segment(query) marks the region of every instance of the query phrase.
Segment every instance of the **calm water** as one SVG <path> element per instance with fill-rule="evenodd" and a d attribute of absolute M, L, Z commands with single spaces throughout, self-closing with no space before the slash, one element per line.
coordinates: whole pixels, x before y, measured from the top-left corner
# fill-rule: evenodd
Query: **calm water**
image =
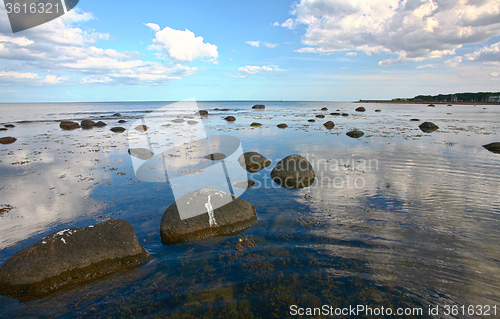
<path fill-rule="evenodd" d="M 0 104 L 0 123 L 17 126 L 0 132 L 0 136 L 15 136 L 18 140 L 13 144 L 0 146 L 0 208 L 10 208 L 0 215 L 0 265 L 16 252 L 55 231 L 70 227 L 84 227 L 111 218 L 125 219 L 132 224 L 141 243 L 152 254 L 151 262 L 136 269 L 71 289 L 62 290 L 39 300 L 25 302 L 0 295 L 0 317 L 94 318 L 131 317 L 183 317 L 273 318 L 290 316 L 290 306 L 347 308 L 362 305 L 380 309 L 422 309 L 423 317 L 491 318 L 500 313 L 500 155 L 485 150 L 481 145 L 499 141 L 499 106 L 445 106 L 365 104 L 366 113 L 353 112 L 360 104 L 341 102 L 198 102 L 198 107 L 211 113 L 203 123 L 207 134 L 226 134 L 239 138 L 243 151 L 256 151 L 274 161 L 267 169 L 248 175 L 258 186 L 245 191 L 241 197 L 255 206 L 259 222 L 241 234 L 170 246 L 161 245 L 159 229 L 163 211 L 174 202 L 173 190 L 180 186 L 167 181 L 154 183 L 138 180 L 128 151 L 128 135 L 109 132 L 112 125 L 128 127 L 137 119 L 149 115 L 154 121 L 168 123 L 173 118 L 192 114 L 168 102 L 38 104 Z M 313 164 L 317 178 L 312 187 L 296 190 L 283 189 L 269 179 L 269 173 L 279 160 L 291 154 L 302 154 Z M 87 130 L 62 131 L 58 126 L 61 119 L 85 119 L 104 120 L 109 126 Z M 441 129 L 431 134 L 421 132 L 417 126 L 424 121 L 433 121 Z M 478 309 L 467 315 L 469 305 L 490 305 L 490 316 L 480 315 Z M 361 139 L 350 139 L 345 133 L 355 128 L 365 131 Z M 177 132 L 183 135 L 193 133 L 188 124 L 180 123 Z M 321 125 L 330 119 L 335 123 L 335 129 L 327 130 Z M 337 110 L 349 113 L 348 117 L 328 115 Z M 251 110 L 256 103 L 266 104 L 266 110 Z M 238 119 L 232 124 L 222 119 L 232 114 Z M 325 118 L 307 122 L 317 114 L 326 114 Z M 440 310 L 437 316 L 429 315 L 429 307 Z M 259 128 L 249 127 L 255 121 L 264 124 Z M 278 123 L 288 123 L 287 129 L 276 128 Z M 447 317 L 446 306 L 457 310 Z M 117 125 L 117 119 L 126 119 L 127 123 Z"/>

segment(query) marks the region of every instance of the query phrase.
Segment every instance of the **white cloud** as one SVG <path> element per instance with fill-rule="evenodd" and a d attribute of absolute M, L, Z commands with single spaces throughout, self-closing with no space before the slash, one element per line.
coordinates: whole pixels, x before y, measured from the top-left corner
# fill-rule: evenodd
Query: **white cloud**
<path fill-rule="evenodd" d="M 145 23 L 146 26 L 150 27 L 153 31 L 157 32 L 161 30 L 159 29 L 161 29 L 159 25 L 154 23 Z"/>
<path fill-rule="evenodd" d="M 417 69 L 432 68 L 436 68 L 437 66 L 433 64 L 427 64 L 423 65 L 420 65 L 415 68 Z"/>
<path fill-rule="evenodd" d="M 0 68 L 0 84 L 5 86 L 10 85 L 46 85 L 59 83 L 144 84 L 161 84 L 171 80 L 194 74 L 198 69 L 181 65 L 177 63 L 161 64 L 157 62 L 142 61 L 138 52 L 120 51 L 112 49 L 105 49 L 95 46 L 96 41 L 111 39 L 108 34 L 83 29 L 75 25 L 94 19 L 93 15 L 76 8 L 60 18 L 51 21 L 37 27 L 13 34 L 7 19 L 0 19 L 0 60 L 3 72 Z M 149 22 L 147 26 L 154 30 L 161 30 L 158 25 Z M 0 16 L 6 16 L 5 7 L 0 5 Z"/>
<path fill-rule="evenodd" d="M 177 61 L 186 62 L 190 62 L 196 59 L 201 59 L 208 58 L 208 61 L 216 63 L 218 55 L 217 46 L 209 43 L 204 43 L 203 37 L 197 36 L 188 29 L 183 30 L 176 30 L 166 26 L 163 30 L 156 31 L 155 38 L 152 45 L 148 49 L 162 51 L 166 56 L 166 57 Z M 152 24 L 147 25 L 155 31 L 156 25 Z"/>
<path fill-rule="evenodd" d="M 240 67 L 238 68 L 238 72 L 235 74 L 230 74 L 230 76 L 244 78 L 250 77 L 249 76 L 261 73 L 269 73 L 278 71 L 282 71 L 279 67 L 273 66 L 255 66 L 247 65 L 249 66 Z"/>
<path fill-rule="evenodd" d="M 250 45 L 255 47 L 259 47 L 260 45 L 260 41 L 247 41 L 246 43 Z"/>
<path fill-rule="evenodd" d="M 36 73 L 32 72 L 3 71 L 2 71 L 0 71 L 0 84 L 12 84 L 16 83 L 18 86 L 20 82 L 22 85 L 29 84 L 39 85 L 43 84 L 57 84 L 67 79 L 64 77 L 60 77 L 53 75 L 40 76 Z"/>
<path fill-rule="evenodd" d="M 305 46 L 297 52 L 326 54 L 339 51 L 361 51 L 368 54 L 381 53 L 397 54 L 397 58 L 381 61 L 378 65 L 389 65 L 409 61 L 421 61 L 425 59 L 438 58 L 455 54 L 456 50 L 469 43 L 480 43 L 500 34 L 500 4 L 499 0 L 461 1 L 435 0 L 422 1 L 417 0 L 301 0 L 292 7 L 294 17 L 283 22 L 281 26 L 293 29 L 301 25 L 306 25 L 306 32 L 301 41 Z"/>
<path fill-rule="evenodd" d="M 461 56 L 458 56 L 451 59 L 449 59 L 445 61 L 444 62 L 445 65 L 451 67 L 456 67 L 460 65 L 462 63 L 463 59 Z"/>
<path fill-rule="evenodd" d="M 276 43 L 264 42 L 264 46 L 268 47 L 269 48 L 275 48 L 279 45 Z"/>
<path fill-rule="evenodd" d="M 500 61 L 500 42 L 485 47 L 475 51 L 474 53 L 468 54 L 465 55 L 466 59 L 470 61 Z"/>

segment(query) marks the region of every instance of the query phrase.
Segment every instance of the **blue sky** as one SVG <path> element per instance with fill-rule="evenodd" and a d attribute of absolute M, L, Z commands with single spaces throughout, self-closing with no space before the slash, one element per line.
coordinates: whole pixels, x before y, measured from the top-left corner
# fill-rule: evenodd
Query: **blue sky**
<path fill-rule="evenodd" d="M 311 100 L 352 101 L 360 99 L 386 99 L 424 94 L 488 91 L 500 91 L 500 2 L 496 0 L 430 0 L 317 0 L 275 1 L 144 1 L 127 4 L 123 2 L 81 0 L 75 9 L 60 18 L 13 35 L 4 5 L 0 4 L 0 102 L 88 101 L 172 101 L 193 98 L 197 100 Z"/>

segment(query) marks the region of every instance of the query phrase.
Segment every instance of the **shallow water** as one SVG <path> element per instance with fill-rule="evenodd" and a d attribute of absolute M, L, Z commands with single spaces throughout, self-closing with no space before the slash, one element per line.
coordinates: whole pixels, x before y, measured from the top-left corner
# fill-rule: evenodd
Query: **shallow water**
<path fill-rule="evenodd" d="M 255 206 L 259 222 L 241 234 L 170 246 L 162 245 L 158 232 L 164 210 L 174 202 L 174 192 L 184 186 L 167 180 L 155 183 L 142 181 L 136 176 L 126 133 L 116 134 L 108 130 L 113 126 L 133 127 L 135 120 L 148 116 L 158 123 L 170 123 L 171 118 L 193 115 L 168 102 L 136 102 L 131 103 L 85 103 L 29 105 L 0 104 L 0 123 L 14 123 L 16 127 L 0 133 L 19 139 L 13 144 L 0 146 L 0 208 L 13 207 L 0 214 L 0 264 L 19 250 L 55 231 L 71 227 L 83 227 L 111 218 L 121 218 L 132 224 L 141 243 L 151 253 L 152 261 L 134 270 L 52 294 L 42 299 L 26 302 L 0 295 L 0 317 L 124 317 L 285 317 L 290 316 L 290 306 L 309 307 L 332 306 L 336 308 L 363 305 L 378 308 L 422 309 L 423 316 L 431 317 L 429 310 L 439 306 L 439 317 L 487 317 L 469 309 L 470 305 L 490 305 L 491 318 L 500 306 L 500 238 L 498 234 L 500 207 L 500 155 L 488 151 L 480 145 L 498 141 L 500 110 L 497 106 L 440 106 L 380 104 L 357 104 L 344 102 L 264 102 L 266 110 L 252 110 L 251 106 L 263 102 L 198 102 L 198 107 L 211 113 L 202 123 L 207 133 L 238 137 L 243 151 L 256 151 L 272 160 L 272 164 L 260 172 L 247 175 L 257 183 L 240 196 Z M 311 187 L 295 190 L 281 188 L 269 178 L 269 173 L 279 160 L 291 154 L 301 154 L 313 164 L 317 179 Z M 58 126 L 60 119 L 85 119 L 104 120 L 109 126 L 87 130 L 62 131 Z M 423 133 L 417 126 L 424 121 L 432 121 L 441 128 L 435 133 Z M 347 137 L 345 132 L 360 128 L 366 135 L 358 139 Z M 177 132 L 186 135 L 194 132 L 186 123 L 180 123 Z M 330 119 L 336 124 L 331 131 L 321 125 Z M 328 115 L 338 109 L 350 115 L 346 117 Z M 232 114 L 238 119 L 230 124 L 222 118 Z M 446 306 L 454 306 L 456 311 L 447 316 Z M 353 112 L 360 105 L 368 110 L 363 113 Z M 289 124 L 287 129 L 276 128 L 279 123 Z M 255 121 L 262 123 L 262 127 L 249 127 Z M 315 118 L 315 114 L 325 114 L 325 119 Z M 214 111 L 227 107 L 231 111 Z M 129 122 L 116 124 L 122 118 Z"/>

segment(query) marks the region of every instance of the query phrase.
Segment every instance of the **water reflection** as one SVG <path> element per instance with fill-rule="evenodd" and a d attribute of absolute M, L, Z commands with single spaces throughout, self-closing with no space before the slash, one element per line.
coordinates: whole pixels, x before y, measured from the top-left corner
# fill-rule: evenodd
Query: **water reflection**
<path fill-rule="evenodd" d="M 500 203 L 498 197 L 500 186 L 499 156 L 480 146 L 498 140 L 498 114 L 490 110 L 474 113 L 464 107 L 453 107 L 453 116 L 441 107 L 366 105 L 366 114 L 353 114 L 353 104 L 303 103 L 284 105 L 278 103 L 267 105 L 265 111 L 254 112 L 237 103 L 229 112 L 211 112 L 204 123 L 208 134 L 228 134 L 239 138 L 243 151 L 256 151 L 272 161 L 270 166 L 247 177 L 257 182 L 241 196 L 255 206 L 259 219 L 256 225 L 241 234 L 168 247 L 160 244 L 159 223 L 164 210 L 174 202 L 170 183 L 143 183 L 137 179 L 128 153 L 129 145 L 124 135 L 113 134 L 107 129 L 65 132 L 46 130 L 20 134 L 18 142 L 0 149 L 2 173 L 1 190 L 2 202 L 17 207 L 0 218 L 2 247 L 45 231 L 54 230 L 73 219 L 96 222 L 96 213 L 110 219 L 117 211 L 133 225 L 141 242 L 154 257 L 151 263 L 134 271 L 63 292 L 35 304 L 21 305 L 0 296 L 1 314 L 112 317 L 131 315 L 142 316 L 186 317 L 285 316 L 291 303 L 310 305 L 329 303 L 339 306 L 366 302 L 375 306 L 500 304 L 500 239 L 498 234 Z M 316 172 L 316 180 L 310 187 L 297 190 L 284 189 L 272 181 L 269 174 L 278 161 L 291 154 L 298 154 L 308 158 Z M 349 117 L 334 118 L 335 126 L 331 131 L 324 128 L 322 121 L 306 122 L 324 106 L 350 113 Z M 421 133 L 413 117 L 435 122 L 441 129 L 431 134 Z M 365 131 L 365 137 L 352 140 L 344 134 L 353 127 Z M 172 134 L 194 134 L 186 123 L 179 123 L 179 130 Z M 173 156 L 171 164 L 181 171 L 187 163 Z M 228 123 L 221 118 L 227 115 L 236 115 L 236 123 Z M 284 122 L 290 125 L 286 130 L 279 130 L 275 125 Z M 199 108 L 223 107 L 214 101 Z M 207 153 L 192 151 L 198 161 Z M 263 127 L 249 127 L 256 120 L 262 123 Z M 3 249 L 4 259 L 15 251 Z M 158 124 L 165 124 L 165 119 L 157 116 Z M 375 114 L 373 108 L 381 108 L 383 112 Z M 168 147 L 169 139 L 160 142 Z"/>

